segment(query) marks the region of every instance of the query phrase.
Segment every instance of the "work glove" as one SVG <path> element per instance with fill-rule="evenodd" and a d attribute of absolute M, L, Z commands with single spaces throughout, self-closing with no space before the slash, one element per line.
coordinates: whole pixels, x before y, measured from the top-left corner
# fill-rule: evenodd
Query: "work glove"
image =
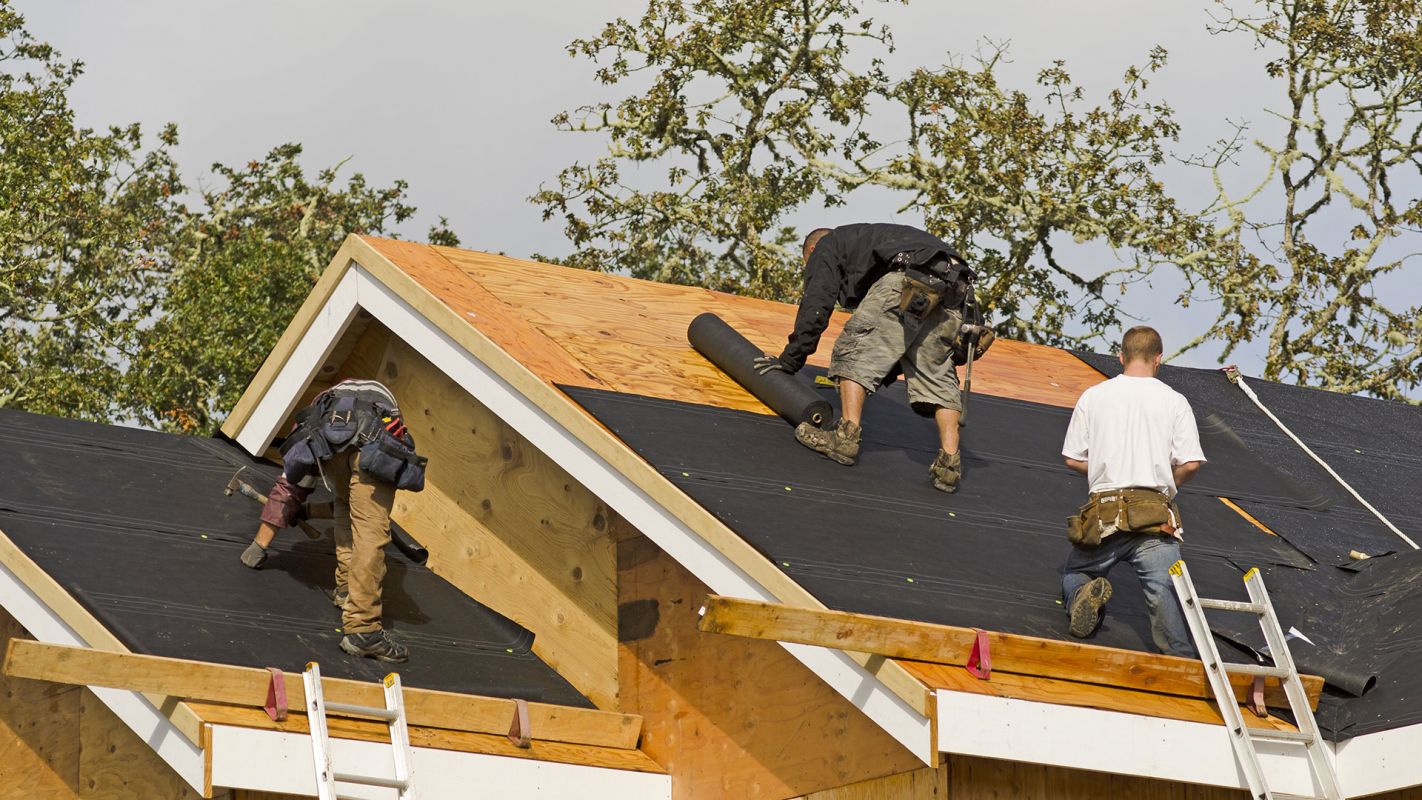
<path fill-rule="evenodd" d="M 761 375 L 765 375 L 772 371 L 780 371 L 789 374 L 792 372 L 775 356 L 765 356 L 753 360 L 754 370 Z"/>
<path fill-rule="evenodd" d="M 246 566 L 253 569 L 260 569 L 266 560 L 268 551 L 254 540 L 244 551 L 241 556 L 241 562 Z"/>

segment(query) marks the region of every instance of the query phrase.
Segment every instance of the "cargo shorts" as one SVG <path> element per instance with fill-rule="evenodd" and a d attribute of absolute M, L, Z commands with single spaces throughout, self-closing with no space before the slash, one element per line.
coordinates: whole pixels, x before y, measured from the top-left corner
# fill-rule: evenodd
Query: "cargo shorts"
<path fill-rule="evenodd" d="M 960 412 L 962 408 L 958 376 L 952 360 L 952 346 L 962 324 L 961 309 L 949 309 L 940 304 L 920 319 L 910 314 L 899 315 L 898 308 L 905 281 L 904 272 L 896 271 L 887 274 L 874 283 L 840 334 L 833 349 L 828 374 L 834 380 L 848 379 L 863 386 L 870 395 L 877 391 L 896 363 L 900 364 L 907 383 L 908 398 L 915 412 L 931 417 L 936 406 Z"/>

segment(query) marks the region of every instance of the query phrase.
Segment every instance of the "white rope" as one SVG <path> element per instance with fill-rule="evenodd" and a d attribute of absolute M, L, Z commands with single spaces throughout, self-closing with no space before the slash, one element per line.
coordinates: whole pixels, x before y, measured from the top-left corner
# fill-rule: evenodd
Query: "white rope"
<path fill-rule="evenodd" d="M 1230 366 L 1222 370 L 1230 381 L 1238 385 L 1260 410 L 1264 412 L 1286 435 L 1321 466 L 1362 505 L 1387 527 L 1413 549 L 1422 549 L 1364 498 L 1343 478 L 1297 436 L 1272 412 L 1260 400 L 1252 389 L 1248 386 L 1236 367 Z"/>

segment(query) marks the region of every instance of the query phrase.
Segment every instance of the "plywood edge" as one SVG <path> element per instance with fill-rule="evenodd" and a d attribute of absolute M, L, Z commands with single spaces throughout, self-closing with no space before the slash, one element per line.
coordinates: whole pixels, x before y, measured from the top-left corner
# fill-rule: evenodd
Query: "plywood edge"
<path fill-rule="evenodd" d="M 91 647 L 120 654 L 130 652 L 126 645 L 83 607 L 76 599 L 17 546 L 4 532 L 0 530 L 0 562 L 51 611 Z M 187 705 L 170 696 L 156 693 L 144 693 L 144 697 L 161 714 L 168 719 L 190 744 L 200 744 L 200 721 Z"/>
<path fill-rule="evenodd" d="M 229 437 L 235 439 L 250 417 L 257 404 L 270 388 L 297 344 L 304 336 L 315 318 L 341 280 L 353 259 L 359 237 L 353 234 L 347 236 L 338 251 L 290 322 L 221 426 L 221 431 Z"/>
<path fill-rule="evenodd" d="M 482 333 L 463 320 L 450 307 L 363 240 L 355 260 L 377 280 L 420 313 L 427 320 L 593 452 L 701 538 L 782 601 L 823 609 L 823 604 L 728 527 L 684 493 L 562 392 L 544 381 Z M 933 711 L 932 691 L 892 660 L 852 652 L 850 656 L 913 710 L 926 718 Z"/>
<path fill-rule="evenodd" d="M 5 675 L 64 683 L 157 693 L 199 701 L 262 707 L 272 675 L 263 669 L 58 645 L 12 639 L 4 660 Z M 531 732 L 543 740 L 627 749 L 635 748 L 643 724 L 640 716 L 539 703 L 528 703 Z M 486 733 L 506 733 L 514 716 L 515 703 L 511 700 L 406 687 L 403 698 L 411 725 Z M 379 684 L 333 678 L 322 678 L 323 693 L 330 702 L 370 706 L 384 705 L 383 690 Z M 283 676 L 289 706 L 305 707 L 305 693 L 302 675 L 288 673 Z"/>
<path fill-rule="evenodd" d="M 978 638 L 978 630 L 848 612 L 804 608 L 732 598 L 709 596 L 699 626 L 703 631 L 853 650 L 899 659 L 954 665 L 966 665 Z M 1204 699 L 1214 696 L 1199 660 L 1005 633 L 985 632 L 994 672 L 1060 679 Z M 1280 682 L 1271 678 L 1266 687 L 1266 700 L 1277 707 L 1289 705 Z M 1301 676 L 1311 705 L 1316 708 L 1323 683 L 1321 676 Z M 1250 699 L 1252 676 L 1230 676 L 1238 701 Z"/>
<path fill-rule="evenodd" d="M 660 774 L 666 774 L 664 769 L 645 753 L 638 749 L 565 742 L 533 737 L 528 748 L 517 747 L 505 735 L 411 725 L 409 731 L 412 746 L 455 751 Z M 261 709 L 226 704 L 195 702 L 193 708 L 207 726 L 220 725 L 309 735 L 308 718 L 302 713 L 291 713 L 284 721 L 275 722 Z M 340 717 L 328 717 L 328 731 L 332 737 L 385 743 L 389 741 L 388 729 L 383 723 Z"/>

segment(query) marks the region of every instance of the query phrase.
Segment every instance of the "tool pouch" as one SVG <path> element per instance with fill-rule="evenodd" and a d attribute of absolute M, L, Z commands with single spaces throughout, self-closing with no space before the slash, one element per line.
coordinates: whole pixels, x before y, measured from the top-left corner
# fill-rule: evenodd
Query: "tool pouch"
<path fill-rule="evenodd" d="M 376 479 L 393 485 L 398 489 L 417 492 L 424 488 L 425 470 L 428 459 L 417 454 L 412 448 L 382 428 L 371 440 L 360 448 L 359 468 Z"/>
<path fill-rule="evenodd" d="M 356 412 L 356 398 L 352 396 L 342 396 L 337 398 L 330 410 L 321 419 L 321 432 L 332 448 L 338 451 L 344 449 L 355 436 L 360 426 L 360 419 Z"/>
<path fill-rule="evenodd" d="M 1175 502 L 1159 492 L 1136 490 L 1124 496 L 1125 523 L 1121 529 L 1136 533 L 1173 535 L 1182 529 L 1179 512 Z"/>
<path fill-rule="evenodd" d="M 1095 547 L 1100 545 L 1102 537 L 1115 532 L 1119 529 L 1117 523 L 1121 508 L 1119 496 L 1107 494 L 1099 497 L 1094 496 L 1084 505 L 1080 507 L 1077 515 L 1068 518 L 1067 523 L 1069 541 L 1076 546 L 1085 547 Z"/>
<path fill-rule="evenodd" d="M 899 316 L 910 315 L 920 318 L 927 315 L 942 301 L 944 292 L 948 287 L 947 282 L 927 271 L 918 267 L 911 265 L 904 269 L 904 282 L 898 310 Z"/>

